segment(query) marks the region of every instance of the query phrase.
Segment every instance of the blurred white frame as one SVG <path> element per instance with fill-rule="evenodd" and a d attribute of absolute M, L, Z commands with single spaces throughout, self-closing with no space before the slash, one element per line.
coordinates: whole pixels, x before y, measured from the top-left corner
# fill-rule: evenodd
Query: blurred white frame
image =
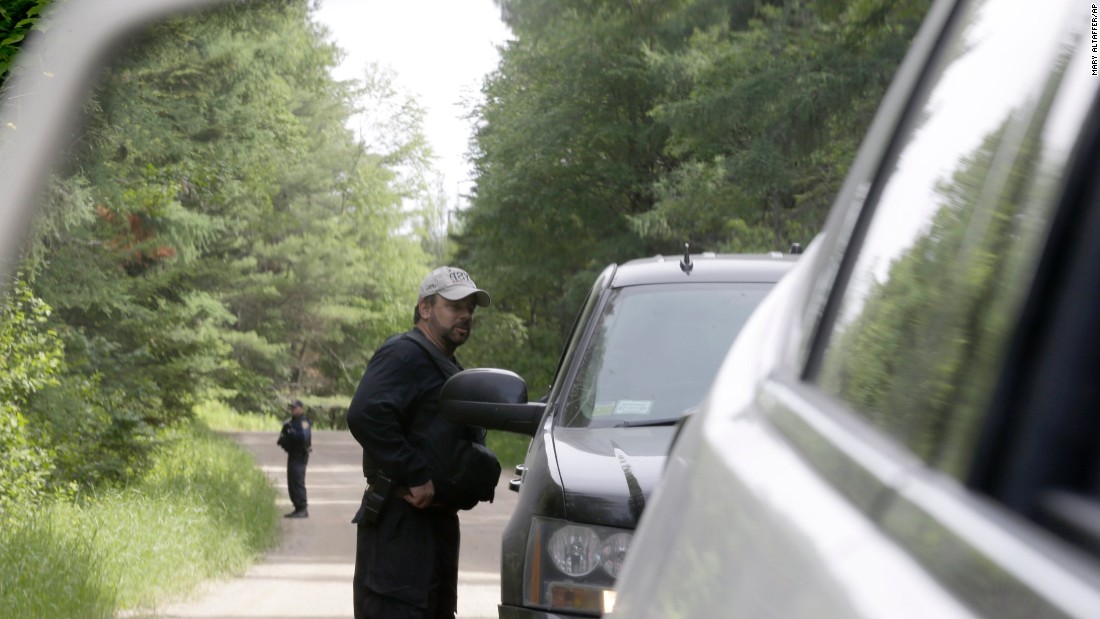
<path fill-rule="evenodd" d="M 27 38 L 13 68 L 12 74 L 0 92 L 0 294 L 6 288 L 8 277 L 17 266 L 23 242 L 28 232 L 43 183 L 59 162 L 58 155 L 64 148 L 99 69 L 111 58 L 111 52 L 151 22 L 228 2 L 224 0 L 67 0 L 54 3 L 48 12 L 49 28 L 44 32 L 34 31 Z M 248 0 L 230 0 L 246 5 Z"/>

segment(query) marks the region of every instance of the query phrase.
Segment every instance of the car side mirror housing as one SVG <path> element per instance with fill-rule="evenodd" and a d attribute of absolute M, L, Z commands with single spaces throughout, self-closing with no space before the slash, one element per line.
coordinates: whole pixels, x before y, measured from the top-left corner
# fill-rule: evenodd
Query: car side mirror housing
<path fill-rule="evenodd" d="M 499 369 L 473 369 L 459 372 L 448 379 L 442 389 L 439 402 L 440 411 L 444 418 L 453 422 L 534 436 L 540 424 L 545 408 L 545 403 L 528 403 L 526 382 L 518 375 L 510 371 Z"/>

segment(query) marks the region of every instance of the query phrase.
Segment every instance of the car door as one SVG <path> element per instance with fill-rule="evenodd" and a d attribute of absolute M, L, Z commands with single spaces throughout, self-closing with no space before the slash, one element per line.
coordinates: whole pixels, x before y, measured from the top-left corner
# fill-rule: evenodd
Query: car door
<path fill-rule="evenodd" d="M 1041 12 L 1019 1 L 961 2 L 910 101 L 910 107 L 878 172 L 866 181 L 867 195 L 848 242 L 836 247 L 836 283 L 817 316 L 821 317 L 808 344 L 808 363 L 798 383 L 768 411 L 836 487 L 845 489 L 896 546 L 967 612 L 990 617 L 1100 617 L 1100 571 L 1098 567 L 1097 438 L 1091 347 L 1085 346 L 1096 309 L 1090 240 L 1082 234 L 1095 218 L 1091 184 L 1096 177 L 1095 40 L 1089 13 L 1073 2 L 1048 3 Z M 867 440 L 842 445 L 815 432 L 798 409 L 815 401 L 815 411 L 865 433 Z M 806 400 L 788 394 L 811 391 Z"/>

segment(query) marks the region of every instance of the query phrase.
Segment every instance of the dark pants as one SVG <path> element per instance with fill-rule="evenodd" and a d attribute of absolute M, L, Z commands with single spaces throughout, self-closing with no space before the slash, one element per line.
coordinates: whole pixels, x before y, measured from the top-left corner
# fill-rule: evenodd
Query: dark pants
<path fill-rule="evenodd" d="M 288 455 L 287 472 L 288 493 L 295 510 L 302 510 L 307 508 L 307 494 L 305 482 L 306 470 L 309 456 L 308 453 Z"/>
<path fill-rule="evenodd" d="M 353 598 L 355 619 L 454 619 L 457 609 L 457 584 L 460 535 L 457 510 L 437 508 L 417 509 L 396 496 L 389 498 L 377 523 L 360 522 L 358 526 Z"/>

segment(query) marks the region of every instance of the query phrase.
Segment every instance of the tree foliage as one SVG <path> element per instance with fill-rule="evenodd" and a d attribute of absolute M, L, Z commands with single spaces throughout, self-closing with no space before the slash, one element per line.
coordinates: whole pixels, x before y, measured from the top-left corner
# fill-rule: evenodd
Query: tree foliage
<path fill-rule="evenodd" d="M 508 366 L 548 375 L 576 310 L 596 274 L 608 263 L 659 253 L 678 253 L 687 241 L 695 250 L 749 252 L 787 249 L 792 242 L 807 243 L 818 230 L 884 90 L 929 4 L 928 0 L 630 0 L 504 0 L 500 3 L 516 37 L 503 48 L 500 66 L 486 81 L 472 158 L 478 177 L 476 191 L 457 236 L 459 260 L 492 284 L 495 302 L 521 319 L 529 334 L 531 347 L 514 352 Z"/>
<path fill-rule="evenodd" d="M 90 99 L 67 166 L 53 178 L 24 256 L 30 296 L 54 309 L 42 325 L 52 340 L 39 342 L 56 360 L 56 384 L 37 384 L 20 397 L 11 449 L 55 446 L 50 477 L 56 483 L 120 483 L 147 466 L 159 429 L 185 419 L 199 400 L 216 396 L 245 411 L 277 411 L 288 394 L 329 399 L 350 393 L 372 352 L 387 335 L 408 328 L 417 283 L 430 266 L 448 261 L 467 268 L 495 298 L 463 356 L 466 366 L 510 366 L 530 379 L 534 396 L 548 383 L 568 328 L 594 276 L 610 262 L 683 249 L 726 251 L 780 250 L 813 236 L 929 0 L 501 0 L 515 38 L 502 48 L 499 67 L 484 83 L 471 155 L 478 183 L 445 244 L 447 197 L 430 182 L 432 159 L 420 128 L 424 113 L 383 68 L 369 67 L 360 81 L 336 82 L 328 73 L 341 53 L 311 19 L 309 0 L 257 0 L 158 25 L 105 71 Z M 0 64 L 35 21 L 46 1 L 15 0 L 0 15 Z M 354 114 L 363 119 L 357 132 L 346 128 Z"/>
<path fill-rule="evenodd" d="M 0 6 L 0 85 L 7 78 L 12 69 L 14 61 L 26 37 L 34 30 L 43 29 L 42 16 L 47 6 L 51 4 L 51 0 L 5 0 Z"/>
<path fill-rule="evenodd" d="M 7 513 L 17 506 L 33 502 L 45 489 L 52 466 L 48 451 L 34 440 L 28 429 L 25 414 L 31 396 L 54 381 L 62 359 L 61 343 L 56 334 L 46 325 L 51 309 L 22 281 L 17 281 L 0 306 L 0 456 L 0 514 Z"/>
<path fill-rule="evenodd" d="M 905 2 L 860 1 L 846 6 L 833 2 L 791 2 L 761 4 L 743 24 L 734 19 L 695 32 L 683 48 L 654 54 L 654 66 L 674 77 L 675 87 L 653 111 L 655 117 L 669 126 L 670 138 L 665 151 L 683 163 L 659 181 L 656 189 L 659 199 L 652 210 L 633 220 L 637 232 L 668 240 L 691 239 L 711 248 L 738 251 L 784 249 L 792 242 L 807 242 L 819 228 L 881 96 L 928 4 L 925 0 Z"/>
<path fill-rule="evenodd" d="M 420 129 L 423 114 L 416 102 L 393 87 L 393 75 L 371 68 L 360 81 L 336 82 L 329 74 L 341 54 L 311 17 L 307 0 L 257 0 L 156 24 L 115 59 L 98 80 L 66 163 L 48 186 L 24 260 L 33 297 L 54 308 L 45 325 L 65 349 L 55 384 L 34 389 L 26 398 L 18 431 L 52 450 L 51 484 L 113 484 L 132 479 L 148 466 L 162 428 L 190 418 L 194 404 L 216 396 L 247 412 L 278 413 L 289 395 L 323 397 L 351 393 L 373 349 L 388 335 L 406 328 L 418 281 L 431 265 L 404 205 L 420 195 L 432 158 Z M 354 113 L 362 114 L 369 129 L 358 134 L 346 126 Z"/>

